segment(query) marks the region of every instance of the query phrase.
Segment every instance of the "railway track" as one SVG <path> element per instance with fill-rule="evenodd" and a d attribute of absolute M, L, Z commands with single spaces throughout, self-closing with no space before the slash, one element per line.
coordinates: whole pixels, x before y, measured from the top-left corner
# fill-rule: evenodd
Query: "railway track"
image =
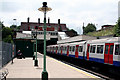
<path fill-rule="evenodd" d="M 90 67 L 88 68 L 84 66 L 80 65 L 78 64 L 80 63 L 77 64 L 72 61 L 68 59 L 66 59 L 57 55 L 58 56 L 48 55 L 49 56 L 54 58 L 64 63 L 72 66 L 85 71 L 93 74 L 102 78 L 106 80 L 120 80 L 119 77 L 119 76 L 112 75 L 108 73 L 104 72 L 102 72 L 96 69 L 96 67 L 92 67 L 92 65 L 90 69 Z M 86 64 L 86 66 L 87 66 L 87 65 Z"/>

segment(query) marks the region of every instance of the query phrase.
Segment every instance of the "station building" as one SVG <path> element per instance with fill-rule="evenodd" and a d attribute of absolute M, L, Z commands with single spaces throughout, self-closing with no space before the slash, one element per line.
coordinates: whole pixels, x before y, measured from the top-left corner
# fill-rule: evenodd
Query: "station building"
<path fill-rule="evenodd" d="M 21 26 L 19 31 L 16 32 L 16 35 L 15 42 L 17 46 L 16 47 L 17 50 L 21 50 L 21 51 L 26 57 L 30 57 L 33 56 L 33 52 L 35 52 L 36 50 L 36 38 L 33 36 L 37 34 L 37 48 L 37 52 L 39 52 L 43 53 L 44 37 L 44 23 L 42 23 L 40 22 L 40 18 L 38 18 L 38 22 L 30 22 L 30 18 L 27 18 L 27 22 L 21 22 Z M 58 44 L 57 43 L 57 41 L 62 39 L 69 38 L 66 34 L 65 32 L 69 29 L 66 26 L 66 24 L 62 24 L 60 23 L 60 19 L 58 19 L 58 23 L 50 23 L 50 19 L 48 17 L 48 22 L 46 24 L 47 28 L 46 26 L 46 45 Z M 63 35 L 64 37 L 64 38 L 62 37 Z"/>

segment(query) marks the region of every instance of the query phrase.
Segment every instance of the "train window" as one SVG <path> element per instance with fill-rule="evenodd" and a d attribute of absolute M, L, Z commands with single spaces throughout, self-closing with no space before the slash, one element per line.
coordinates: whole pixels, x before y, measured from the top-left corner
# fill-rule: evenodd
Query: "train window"
<path fill-rule="evenodd" d="M 90 49 L 90 53 L 95 53 L 96 47 L 96 45 L 91 45 Z"/>
<path fill-rule="evenodd" d="M 72 50 L 74 53 L 75 47 L 74 45 Z"/>
<path fill-rule="evenodd" d="M 64 50 L 65 52 L 65 48 L 64 46 Z"/>
<path fill-rule="evenodd" d="M 60 52 L 62 48 L 60 46 Z"/>
<path fill-rule="evenodd" d="M 79 46 L 79 52 L 82 52 L 83 50 L 83 46 Z"/>
<path fill-rule="evenodd" d="M 64 49 L 66 52 L 66 47 Z"/>
<path fill-rule="evenodd" d="M 64 50 L 64 47 L 61 47 L 62 50 Z"/>
<path fill-rule="evenodd" d="M 111 45 L 110 48 L 110 54 L 113 54 L 113 51 L 114 45 Z"/>
<path fill-rule="evenodd" d="M 70 45 L 70 50 L 71 52 L 72 48 Z"/>
<path fill-rule="evenodd" d="M 108 51 L 109 45 L 106 45 L 105 50 L 105 54 L 108 54 Z"/>
<path fill-rule="evenodd" d="M 103 52 L 103 45 L 97 45 L 97 53 L 98 53 L 102 54 Z"/>
<path fill-rule="evenodd" d="M 116 44 L 118 45 L 115 45 L 115 55 L 120 55 L 120 44 Z"/>
<path fill-rule="evenodd" d="M 71 47 L 69 47 L 69 51 L 71 51 Z"/>

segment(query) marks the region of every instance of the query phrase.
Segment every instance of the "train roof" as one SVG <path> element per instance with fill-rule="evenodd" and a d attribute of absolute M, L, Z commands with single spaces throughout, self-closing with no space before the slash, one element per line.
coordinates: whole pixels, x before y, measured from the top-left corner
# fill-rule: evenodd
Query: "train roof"
<path fill-rule="evenodd" d="M 79 42 L 69 43 L 69 45 L 77 45 L 86 43 L 86 41 L 83 41 Z"/>
<path fill-rule="evenodd" d="M 87 43 L 100 43 L 104 42 L 107 43 L 116 42 L 120 42 L 120 37 L 111 37 L 109 38 L 100 39 L 92 40 L 88 40 Z"/>
<path fill-rule="evenodd" d="M 96 38 L 96 37 L 84 35 L 79 35 L 81 36 L 77 36 L 65 39 L 58 41 L 57 40 L 57 44 L 68 43 L 72 43 L 80 41 L 91 40 L 97 39 Z"/>

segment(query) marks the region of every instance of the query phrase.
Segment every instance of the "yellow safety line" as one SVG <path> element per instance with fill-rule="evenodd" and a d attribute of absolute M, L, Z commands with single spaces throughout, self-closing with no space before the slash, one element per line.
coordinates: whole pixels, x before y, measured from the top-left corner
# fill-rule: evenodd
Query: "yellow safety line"
<path fill-rule="evenodd" d="M 88 77 L 95 78 L 96 80 L 100 80 L 96 78 L 98 77 L 93 76 L 82 71 L 69 65 L 63 63 L 54 59 L 47 56 L 49 58 L 59 63 L 71 68 L 79 72 L 84 74 L 85 75 L 90 76 Z"/>

